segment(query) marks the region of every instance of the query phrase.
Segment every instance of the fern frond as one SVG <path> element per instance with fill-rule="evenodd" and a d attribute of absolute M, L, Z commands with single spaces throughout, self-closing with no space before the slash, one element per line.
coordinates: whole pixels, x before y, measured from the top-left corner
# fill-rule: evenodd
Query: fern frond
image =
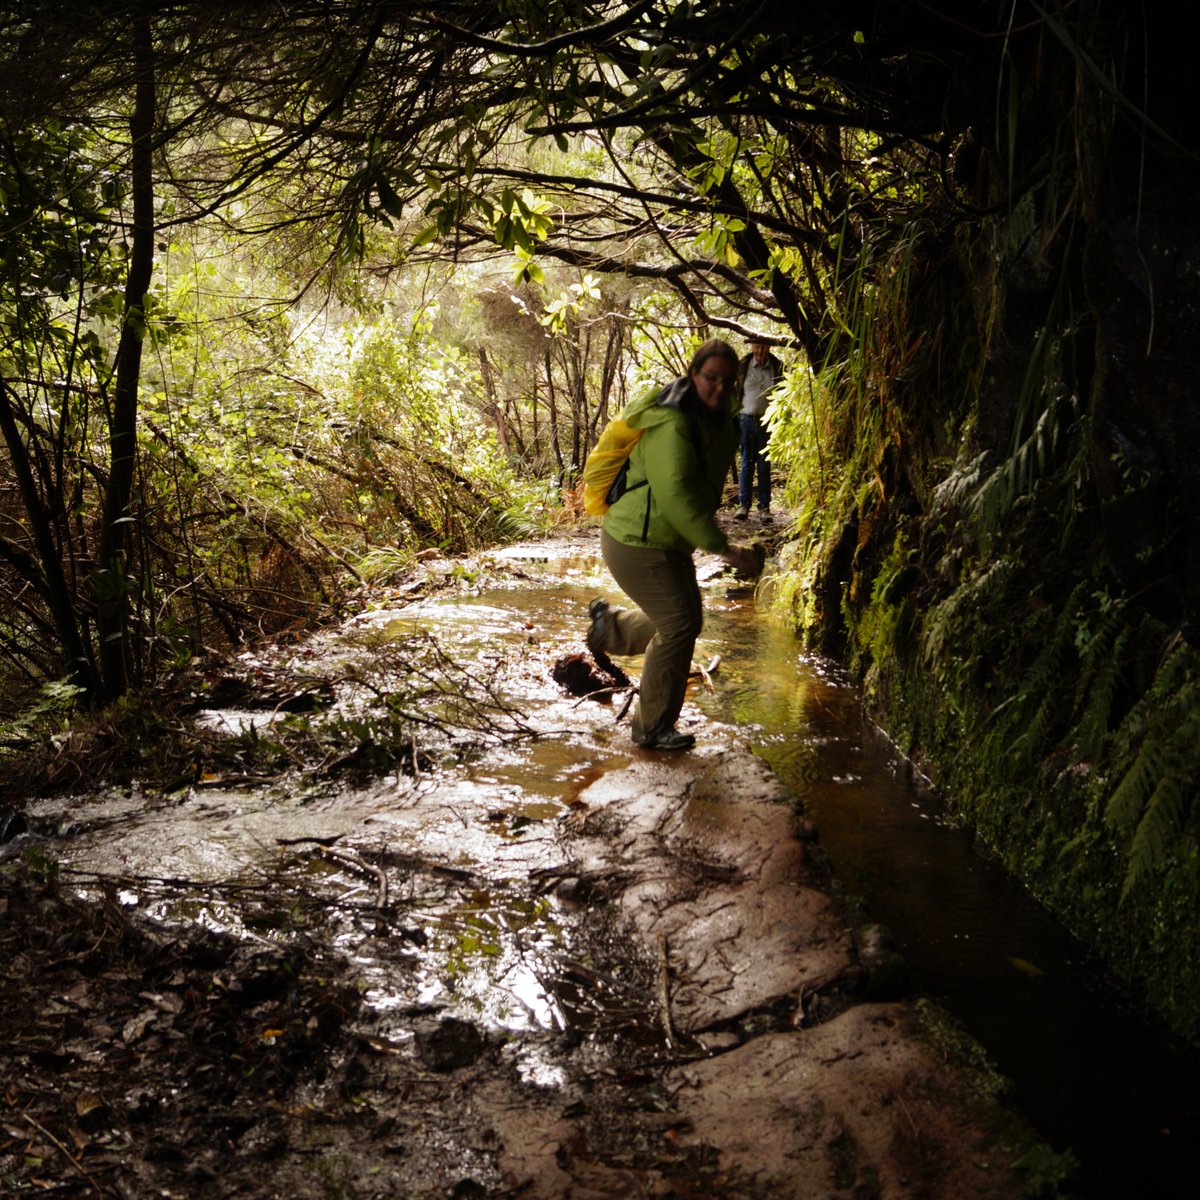
<path fill-rule="evenodd" d="M 1087 689 L 1085 707 L 1076 728 L 1076 756 L 1081 761 L 1093 758 L 1099 753 L 1103 740 L 1109 731 L 1118 687 L 1125 674 L 1125 652 L 1132 632 L 1127 626 L 1122 628 L 1107 653 L 1097 665 L 1092 663 L 1093 654 L 1085 655 L 1085 664 L 1093 667 Z M 1099 638 L 1094 638 L 1089 647 L 1094 652 L 1102 644 Z"/>
<path fill-rule="evenodd" d="M 1120 834 L 1127 834 L 1139 819 L 1154 791 L 1156 782 L 1162 773 L 1163 745 L 1151 735 L 1143 742 L 1133 763 L 1107 801 L 1105 812 L 1106 822 Z"/>
<path fill-rule="evenodd" d="M 1061 439 L 1065 430 L 1076 414 L 1076 402 L 1072 399 L 1053 401 L 1041 414 L 1032 432 L 999 467 L 984 480 L 971 498 L 968 511 L 979 521 L 981 532 L 988 533 L 998 529 L 1003 519 L 1020 498 L 1030 493 L 1037 482 L 1047 474 L 1055 464 Z"/>
<path fill-rule="evenodd" d="M 1010 706 L 1023 726 L 1012 746 L 1023 762 L 1029 762 L 1043 744 L 1063 704 L 1061 689 L 1063 658 L 1073 643 L 1073 633 L 1077 619 L 1083 588 L 1081 583 L 1075 588 L 1062 607 L 1040 652 L 1023 678 Z"/>
<path fill-rule="evenodd" d="M 1131 836 L 1122 899 L 1169 859 L 1180 837 L 1186 834 L 1200 780 L 1200 758 L 1196 755 L 1200 739 L 1200 689 L 1195 651 L 1179 638 L 1172 643 L 1150 687 L 1121 729 L 1123 745 L 1138 745 L 1133 761 L 1106 803 L 1106 822 L 1120 836 Z"/>
<path fill-rule="evenodd" d="M 949 476 L 934 488 L 931 497 L 931 515 L 937 517 L 966 508 L 984 481 L 986 453 L 981 453 L 968 462 L 955 468 Z"/>
<path fill-rule="evenodd" d="M 947 659 L 947 647 L 956 633 L 956 623 L 961 616 L 968 614 L 975 615 L 986 611 L 1002 593 L 1013 575 L 1013 564 L 1006 560 L 999 560 L 988 567 L 985 571 L 964 583 L 951 595 L 930 609 L 924 619 L 922 630 L 922 646 L 925 662 L 932 666 Z"/>
<path fill-rule="evenodd" d="M 955 620 L 961 607 L 956 593 L 929 610 L 925 617 L 922 628 L 922 642 L 924 662 L 932 667 L 945 659 L 945 648 L 952 634 Z"/>
<path fill-rule="evenodd" d="M 1170 753 L 1164 755 L 1163 771 L 1147 803 L 1128 852 L 1127 869 L 1121 896 L 1123 901 L 1132 890 L 1166 861 L 1186 820 L 1195 786 L 1195 747 L 1200 724 L 1195 718 L 1178 731 L 1172 741 Z M 1184 745 L 1190 747 L 1190 756 L 1184 757 Z"/>

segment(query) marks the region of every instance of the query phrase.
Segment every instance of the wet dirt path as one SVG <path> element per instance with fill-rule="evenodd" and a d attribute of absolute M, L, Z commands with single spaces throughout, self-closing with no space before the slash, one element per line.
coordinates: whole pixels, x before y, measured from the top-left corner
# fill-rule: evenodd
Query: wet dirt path
<path fill-rule="evenodd" d="M 300 1068 L 218 1145 L 196 1140 L 177 1161 L 145 1153 L 124 1125 L 126 1168 L 113 1195 L 505 1197 L 1007 1197 L 1031 1194 L 1030 1180 L 1012 1164 L 1029 1147 L 1030 1131 L 997 1103 L 990 1079 L 970 1066 L 971 1049 L 935 1012 L 889 992 L 893 962 L 876 930 L 852 930 L 834 904 L 825 856 L 781 783 L 750 749 L 717 673 L 688 705 L 681 725 L 700 735 L 696 751 L 666 759 L 632 749 L 618 706 L 568 698 L 550 677 L 554 660 L 583 650 L 581 613 L 592 594 L 615 596 L 591 537 L 564 546 L 513 549 L 466 570 L 437 594 L 382 593 L 341 629 L 312 639 L 295 651 L 325 668 L 338 654 L 382 656 L 395 640 L 433 629 L 449 655 L 488 671 L 518 716 L 474 748 L 412 747 L 417 771 L 333 790 L 297 779 L 257 788 L 215 779 L 168 797 L 131 792 L 48 801 L 33 815 L 59 833 L 54 847 L 69 880 L 104 879 L 106 898 L 166 928 L 200 926 L 266 956 L 320 945 L 322 965 L 359 996 L 337 1040 L 319 1049 L 320 1070 Z M 180 1005 L 169 984 L 146 992 L 145 1016 L 116 1035 L 128 1054 L 171 1038 Z M 313 1056 L 316 1016 L 282 1019 L 250 1006 L 259 1055 L 301 1044 Z M 707 606 L 755 620 L 753 596 L 703 564 Z M 262 715 L 211 710 L 204 721 L 241 730 Z M 706 633 L 697 658 L 722 653 Z M 104 1103 L 116 1115 L 129 1100 L 115 1094 Z M 226 970 L 221 988 L 242 986 Z"/>

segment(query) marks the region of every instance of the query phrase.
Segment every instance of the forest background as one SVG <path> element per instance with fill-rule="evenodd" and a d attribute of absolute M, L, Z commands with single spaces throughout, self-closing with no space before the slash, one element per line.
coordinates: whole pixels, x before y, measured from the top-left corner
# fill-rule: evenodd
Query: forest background
<path fill-rule="evenodd" d="M 880 722 L 938 784 L 951 807 L 1184 1038 L 1200 1042 L 1197 605 L 1200 577 L 1196 524 L 1197 156 L 1184 79 L 1170 69 L 1186 6 L 1101 0 L 979 0 L 967 5 L 900 0 L 549 2 L 158 3 L 6 4 L 0 18 L 0 735 L 12 799 L 45 784 L 63 726 L 90 711 L 132 741 L 152 741 L 160 699 L 199 656 L 320 618 L 347 584 L 384 581 L 431 546 L 455 553 L 578 520 L 578 472 L 604 420 L 641 388 L 681 372 L 698 339 L 766 334 L 788 363 L 771 415 L 771 454 L 795 519 L 772 581 L 775 602 L 810 644 L 849 665 Z"/>

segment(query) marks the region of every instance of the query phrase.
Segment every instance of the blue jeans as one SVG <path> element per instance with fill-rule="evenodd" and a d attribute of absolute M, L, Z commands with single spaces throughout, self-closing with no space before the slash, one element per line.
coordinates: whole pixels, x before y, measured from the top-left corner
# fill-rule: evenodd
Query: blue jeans
<path fill-rule="evenodd" d="M 764 511 L 769 510 L 771 488 L 770 465 L 765 456 L 768 434 L 759 416 L 741 414 L 739 420 L 741 465 L 739 480 L 739 504 L 749 510 L 753 493 L 754 474 L 756 467 L 758 472 L 757 507 Z"/>

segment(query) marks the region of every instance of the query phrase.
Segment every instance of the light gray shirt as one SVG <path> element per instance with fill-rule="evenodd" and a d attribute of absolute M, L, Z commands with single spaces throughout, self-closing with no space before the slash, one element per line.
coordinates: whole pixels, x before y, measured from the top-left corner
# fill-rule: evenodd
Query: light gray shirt
<path fill-rule="evenodd" d="M 760 416 L 764 413 L 767 402 L 767 394 L 771 389 L 775 381 L 771 365 L 769 360 L 761 366 L 752 359 L 747 366 L 745 374 L 742 397 L 742 414 Z"/>

